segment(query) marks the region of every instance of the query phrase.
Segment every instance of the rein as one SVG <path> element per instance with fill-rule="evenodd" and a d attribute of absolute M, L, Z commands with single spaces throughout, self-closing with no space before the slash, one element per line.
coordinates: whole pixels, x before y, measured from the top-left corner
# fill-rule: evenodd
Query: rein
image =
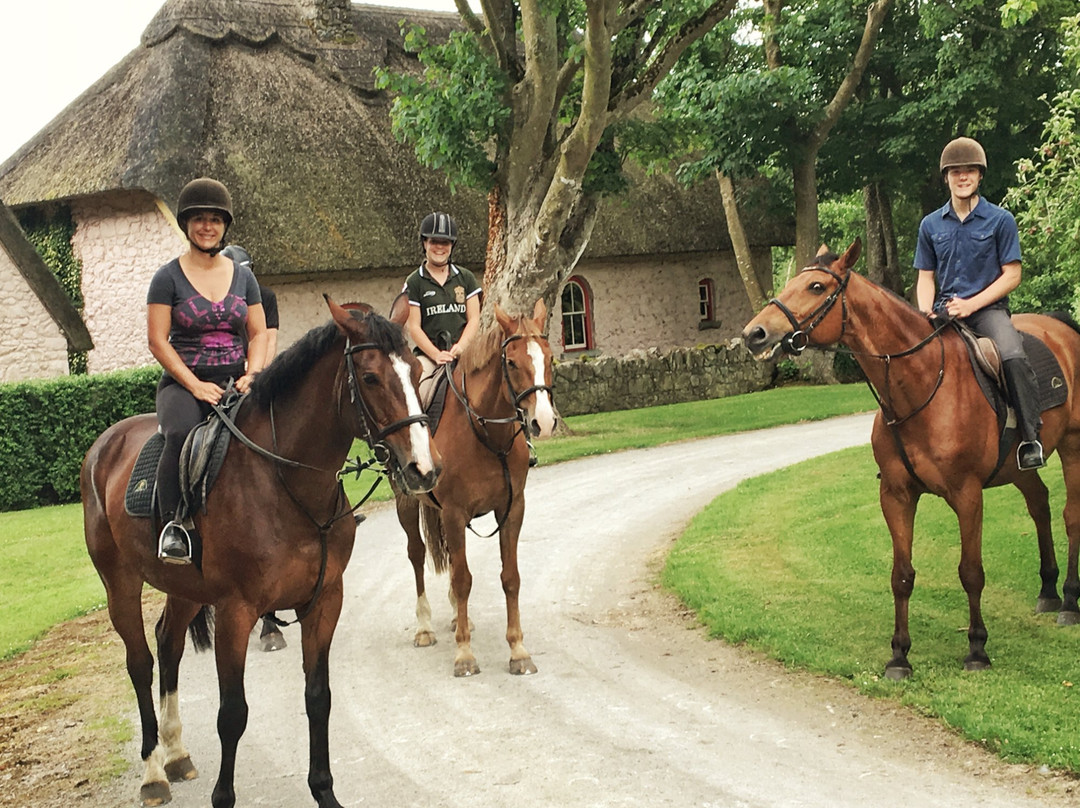
<path fill-rule="evenodd" d="M 363 462 L 358 459 L 354 464 L 338 470 L 320 468 L 276 454 L 278 444 L 272 399 L 269 405 L 269 413 L 273 451 L 268 450 L 255 443 L 236 426 L 218 403 L 211 406 L 234 436 L 250 449 L 274 463 L 278 480 L 290 499 L 318 530 L 320 545 L 320 566 L 313 594 L 307 603 L 296 611 L 295 624 L 310 614 L 323 588 L 328 560 L 328 548 L 327 537 L 330 529 L 339 519 L 352 514 L 368 500 L 386 472 L 386 465 L 393 454 L 385 442 L 386 436 L 415 423 L 428 424 L 427 414 L 412 415 L 394 422 L 375 432 L 372 425 L 379 426 L 370 407 L 360 392 L 353 355 L 363 350 L 382 350 L 378 344 L 369 342 L 351 345 L 347 339 L 344 353 L 350 397 L 363 431 L 362 437 L 374 452 L 374 460 Z M 320 522 L 292 491 L 284 477 L 283 467 L 304 469 L 335 475 L 336 483 L 332 514 L 327 520 Z M 367 493 L 353 507 L 349 507 L 342 480 L 342 475 L 355 471 L 358 479 L 361 472 L 374 466 L 378 476 Z M 292 624 L 278 621 L 279 626 Z"/>
<path fill-rule="evenodd" d="M 526 415 L 520 405 L 524 399 L 536 392 L 545 391 L 552 395 L 551 387 L 547 385 L 533 385 L 519 393 L 514 388 L 510 375 L 506 349 L 511 342 L 525 338 L 520 334 L 515 334 L 506 338 L 500 345 L 502 374 L 506 389 L 515 411 L 513 416 L 494 418 L 484 416 L 475 411 L 469 402 L 467 393 L 465 389 L 466 377 L 463 372 L 460 391 L 454 382 L 454 373 L 448 373 L 448 384 L 466 411 L 469 423 L 477 440 L 489 451 L 497 457 L 501 465 L 507 490 L 507 505 L 502 517 L 497 519 L 496 528 L 490 533 L 482 537 L 471 525 L 471 519 L 467 526 L 476 535 L 486 539 L 493 536 L 501 530 L 512 506 L 514 497 L 514 491 L 507 458 L 518 436 L 527 430 Z M 512 433 L 504 448 L 493 447 L 487 425 L 506 425 L 517 423 L 517 427 Z"/>

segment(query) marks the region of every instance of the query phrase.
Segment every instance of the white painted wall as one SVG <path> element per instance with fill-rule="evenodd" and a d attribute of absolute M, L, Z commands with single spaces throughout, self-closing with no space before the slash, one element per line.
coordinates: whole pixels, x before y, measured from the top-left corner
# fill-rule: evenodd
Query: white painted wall
<path fill-rule="evenodd" d="M 0 382 L 12 382 L 52 378 L 67 375 L 68 367 L 66 338 L 18 269 L 10 255 L 0 246 L 0 299 L 4 306 L 4 315 L 0 320 Z"/>
<path fill-rule="evenodd" d="M 737 335 L 752 315 L 731 254 L 693 254 L 581 262 L 574 274 L 585 279 L 591 289 L 595 353 L 619 357 L 641 347 L 666 349 L 724 342 Z M 87 360 L 89 373 L 153 364 L 146 340 L 145 301 L 149 282 L 156 269 L 182 252 L 187 245 L 168 210 L 146 192 L 134 191 L 99 195 L 72 201 L 71 206 L 76 228 L 72 248 L 82 264 L 82 286 L 85 303 L 84 318 L 96 346 Z M 367 302 L 385 316 L 413 266 L 338 273 L 312 279 L 259 278 L 277 293 L 280 317 L 279 352 L 330 317 L 322 294 L 327 293 L 338 303 Z M 14 269 L 6 255 L 0 255 L 0 288 L 6 300 L 28 295 L 14 310 L 21 319 L 3 328 L 0 342 L 0 381 L 10 373 L 34 372 L 36 378 L 66 374 L 66 342 L 23 281 L 20 286 L 9 276 Z M 720 328 L 698 330 L 698 280 L 711 277 L 715 287 L 715 318 Z M 562 355 L 561 309 L 557 300 L 548 325 L 553 351 Z M 45 334 L 48 356 L 30 358 L 33 351 L 25 334 Z M 767 267 L 769 251 L 761 250 L 754 259 Z M 16 353 L 23 370 L 13 370 Z M 253 256 L 257 275 L 261 257 Z"/>
<path fill-rule="evenodd" d="M 96 373 L 151 364 L 155 361 L 148 348 L 146 333 L 146 293 L 155 270 L 184 251 L 186 243 L 167 208 L 158 205 L 154 197 L 144 192 L 119 192 L 74 200 L 71 209 L 76 231 L 72 241 L 74 254 L 82 263 L 82 290 L 85 303 L 84 319 L 96 347 L 88 355 L 88 372 Z"/>

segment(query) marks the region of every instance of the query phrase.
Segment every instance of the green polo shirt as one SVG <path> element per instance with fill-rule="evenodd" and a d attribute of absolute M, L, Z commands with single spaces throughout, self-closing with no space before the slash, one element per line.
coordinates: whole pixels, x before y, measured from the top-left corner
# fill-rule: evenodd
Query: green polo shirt
<path fill-rule="evenodd" d="M 438 348 L 446 350 L 458 341 L 467 322 L 466 300 L 480 293 L 481 289 L 474 275 L 467 269 L 451 264 L 449 274 L 445 285 L 441 285 L 432 279 L 423 264 L 406 279 L 405 286 L 410 305 L 419 307 L 421 314 L 421 329 Z M 440 344 L 440 335 L 446 335 L 443 339 L 444 344 Z"/>

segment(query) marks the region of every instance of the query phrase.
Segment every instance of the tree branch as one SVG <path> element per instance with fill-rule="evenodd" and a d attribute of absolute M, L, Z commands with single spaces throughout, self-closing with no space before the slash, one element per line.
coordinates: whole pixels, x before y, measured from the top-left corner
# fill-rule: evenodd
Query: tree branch
<path fill-rule="evenodd" d="M 674 64 L 690 44 L 703 37 L 733 11 L 737 0 L 718 0 L 700 14 L 683 24 L 678 32 L 666 38 L 662 36 L 654 37 L 654 42 L 662 43 L 661 50 L 650 58 L 644 68 L 633 81 L 629 82 L 610 98 L 608 109 L 612 120 L 623 119 L 642 101 L 649 97 L 657 85 L 668 73 Z"/>
<path fill-rule="evenodd" d="M 810 138 L 810 147 L 815 152 L 820 148 L 850 101 L 861 80 L 873 52 L 882 25 L 894 0 L 877 0 L 868 9 L 867 20 L 859 47 L 850 70 L 826 108 L 824 116 L 815 128 Z"/>

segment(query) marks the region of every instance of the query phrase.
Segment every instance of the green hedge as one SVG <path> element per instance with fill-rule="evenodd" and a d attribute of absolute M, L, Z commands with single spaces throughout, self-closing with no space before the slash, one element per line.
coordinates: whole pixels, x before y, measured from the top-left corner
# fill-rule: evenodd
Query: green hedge
<path fill-rule="evenodd" d="M 0 385 L 0 503 L 0 511 L 23 509 L 40 505 L 79 501 L 79 471 L 83 457 L 98 435 L 115 422 L 131 415 L 154 411 L 154 394 L 161 371 L 156 365 L 144 368 L 89 376 L 70 376 L 52 380 L 24 382 Z"/>

